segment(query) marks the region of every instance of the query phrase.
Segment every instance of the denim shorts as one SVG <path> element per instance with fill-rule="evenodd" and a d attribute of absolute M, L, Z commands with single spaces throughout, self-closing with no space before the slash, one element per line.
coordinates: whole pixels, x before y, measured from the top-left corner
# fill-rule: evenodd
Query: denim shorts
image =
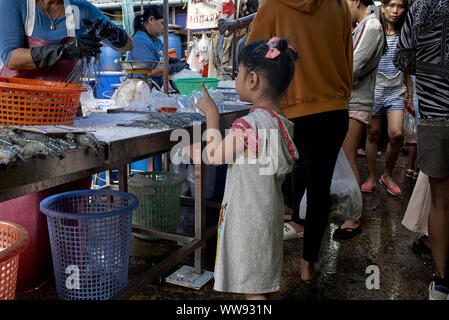
<path fill-rule="evenodd" d="M 376 86 L 374 96 L 374 104 L 372 114 L 374 116 L 379 116 L 383 113 L 388 113 L 394 111 L 403 111 L 405 107 L 404 96 L 405 98 L 405 93 L 404 86 L 384 87 Z"/>

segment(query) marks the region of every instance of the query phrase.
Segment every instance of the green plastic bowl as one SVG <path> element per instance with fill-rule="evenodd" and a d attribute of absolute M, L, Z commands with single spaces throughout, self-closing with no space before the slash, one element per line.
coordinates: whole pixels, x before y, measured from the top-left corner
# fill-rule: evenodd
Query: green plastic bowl
<path fill-rule="evenodd" d="M 188 96 L 192 94 L 194 90 L 198 91 L 202 91 L 201 84 L 202 82 L 209 89 L 216 89 L 220 80 L 217 78 L 186 78 L 184 79 L 177 79 L 173 80 L 180 94 Z"/>

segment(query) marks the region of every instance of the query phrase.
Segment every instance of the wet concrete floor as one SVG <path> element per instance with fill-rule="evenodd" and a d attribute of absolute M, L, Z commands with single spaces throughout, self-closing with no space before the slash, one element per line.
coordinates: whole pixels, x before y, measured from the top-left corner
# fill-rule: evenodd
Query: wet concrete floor
<path fill-rule="evenodd" d="M 404 176 L 407 163 L 407 155 L 401 154 L 394 172 L 395 180 L 404 192 L 398 197 L 390 196 L 379 183 L 373 194 L 363 194 L 364 207 L 361 221 L 362 233 L 353 239 L 334 241 L 331 236 L 333 231 L 339 226 L 336 222 L 330 222 L 322 244 L 320 260 L 321 266 L 321 274 L 318 282 L 312 285 L 306 286 L 300 281 L 300 266 L 303 239 L 284 241 L 283 285 L 280 296 L 284 300 L 427 300 L 427 289 L 433 270 L 433 262 L 425 260 L 411 252 L 411 244 L 419 235 L 409 231 L 401 224 L 415 181 Z M 191 255 L 155 282 L 146 286 L 132 297 L 132 300 L 178 300 L 241 299 L 243 295 L 214 292 L 213 287 L 213 279 L 199 290 L 191 289 L 167 283 L 163 279 L 183 265 L 193 266 L 193 255 Z M 146 241 L 133 237 L 132 244 L 129 278 L 135 278 L 148 268 L 157 264 L 171 253 L 179 248 L 176 242 L 162 240 Z M 18 293 L 16 299 L 21 300 L 58 300 L 54 280 L 50 277 L 51 281 L 32 293 Z M 366 281 L 371 274 L 367 272 L 367 267 L 375 265 L 379 268 L 380 276 L 379 289 L 367 290 Z M 206 270 L 213 271 L 216 243 L 215 235 L 208 240 L 207 245 Z M 362 180 L 367 176 L 366 158 L 360 156 L 358 160 Z M 384 156 L 378 157 L 377 178 L 382 175 Z M 216 223 L 213 218 L 208 220 L 208 225 Z"/>

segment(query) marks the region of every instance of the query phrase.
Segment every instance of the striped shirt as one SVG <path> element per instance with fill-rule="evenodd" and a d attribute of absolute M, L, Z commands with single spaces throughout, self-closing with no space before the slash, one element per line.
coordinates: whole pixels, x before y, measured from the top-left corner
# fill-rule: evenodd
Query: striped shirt
<path fill-rule="evenodd" d="M 382 57 L 379 63 L 378 72 L 384 74 L 388 78 L 395 78 L 398 74 L 400 72 L 393 63 L 393 59 L 396 52 L 397 46 L 399 39 L 398 33 L 393 35 L 386 35 L 387 43 L 387 51 Z"/>
<path fill-rule="evenodd" d="M 411 74 L 416 74 L 416 87 L 419 103 L 419 110 L 421 118 L 449 117 L 449 0 L 423 0 L 414 2 L 407 16 L 401 35 L 396 56 L 394 62 L 399 69 Z"/>

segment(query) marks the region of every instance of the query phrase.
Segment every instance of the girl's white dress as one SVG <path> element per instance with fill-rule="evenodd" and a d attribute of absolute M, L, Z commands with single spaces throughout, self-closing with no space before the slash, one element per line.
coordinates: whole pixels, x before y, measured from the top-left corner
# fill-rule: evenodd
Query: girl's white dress
<path fill-rule="evenodd" d="M 293 123 L 269 108 L 261 107 L 253 107 L 247 116 L 237 119 L 233 124 L 229 132 L 243 139 L 251 154 L 246 159 L 242 154 L 237 158 L 234 164 L 229 164 L 227 173 L 225 191 L 220 213 L 218 230 L 217 251 L 214 276 L 215 280 L 214 289 L 218 291 L 251 294 L 275 292 L 280 290 L 281 284 L 281 274 L 283 258 L 283 228 L 284 204 L 281 189 L 281 185 L 285 177 L 291 170 L 295 161 L 298 157 L 298 153 L 293 141 Z"/>

